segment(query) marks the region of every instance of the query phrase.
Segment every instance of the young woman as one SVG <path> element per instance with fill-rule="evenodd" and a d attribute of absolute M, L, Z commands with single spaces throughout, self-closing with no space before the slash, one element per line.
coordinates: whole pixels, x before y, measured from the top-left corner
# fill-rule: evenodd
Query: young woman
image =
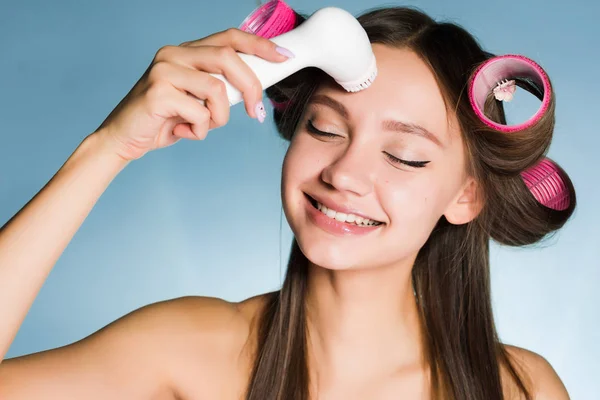
<path fill-rule="evenodd" d="M 527 399 L 566 400 L 569 395 L 547 360 L 532 352 L 500 343 L 494 326 L 489 283 L 489 240 L 516 246 L 534 243 L 564 224 L 575 207 L 575 194 L 569 181 L 570 208 L 558 212 L 538 204 L 519 174 L 547 151 L 553 131 L 553 102 L 540 122 L 526 131 L 507 134 L 486 127 L 474 112 L 464 91 L 474 68 L 491 57 L 465 30 L 453 24 L 437 23 L 420 11 L 398 7 L 371 11 L 358 18 L 371 39 L 380 74 L 369 89 L 348 94 L 318 69 L 304 69 L 266 91 L 277 107 L 274 116 L 278 131 L 291 142 L 283 164 L 281 193 L 285 214 L 295 236 L 283 289 L 235 303 L 213 298 L 186 297 L 149 305 L 123 317 L 90 336 L 65 347 L 4 361 L 0 365 L 0 398 L 7 400 L 28 399 L 345 399 Z M 221 72 L 243 92 L 247 114 L 264 120 L 261 84 L 233 50 L 257 55 L 273 62 L 285 62 L 289 53 L 263 38 L 232 29 L 195 41 L 160 49 L 146 73 L 98 129 L 87 137 L 51 180 L 0 232 L 0 279 L 8 290 L 0 293 L 1 313 L 0 346 L 4 355 L 48 273 L 101 194 L 121 169 L 150 151 L 171 145 L 182 138 L 201 141 L 209 130 L 228 123 L 229 108 L 222 83 L 207 73 Z M 486 114 L 499 123 L 505 123 L 501 101 L 487 103 Z M 185 92 L 207 100 L 206 108 Z"/>

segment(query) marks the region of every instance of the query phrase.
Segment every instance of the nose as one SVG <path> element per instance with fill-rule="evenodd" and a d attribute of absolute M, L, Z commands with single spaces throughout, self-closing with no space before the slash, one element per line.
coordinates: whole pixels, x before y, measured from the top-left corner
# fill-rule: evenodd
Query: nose
<path fill-rule="evenodd" d="M 348 146 L 344 152 L 321 172 L 321 177 L 322 181 L 341 191 L 351 192 L 360 196 L 365 196 L 373 190 L 372 168 L 369 167 L 374 162 L 366 157 L 364 151 L 360 151 L 359 147 Z"/>

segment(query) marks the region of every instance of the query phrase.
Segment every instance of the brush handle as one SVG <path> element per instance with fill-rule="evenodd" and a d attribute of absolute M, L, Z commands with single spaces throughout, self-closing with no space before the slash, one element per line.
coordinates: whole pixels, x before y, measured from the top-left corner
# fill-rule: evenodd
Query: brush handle
<path fill-rule="evenodd" d="M 377 71 L 375 59 L 369 39 L 365 31 L 355 17 L 345 10 L 335 7 L 326 7 L 317 11 L 301 24 L 294 29 L 269 39 L 279 46 L 289 49 L 296 56 L 280 63 L 271 62 L 253 55 L 238 53 L 240 57 L 254 72 L 258 78 L 264 90 L 303 68 L 311 66 L 319 68 L 329 75 L 347 91 L 357 91 L 368 87 L 375 76 Z M 219 74 L 211 74 L 225 83 L 230 106 L 243 100 L 241 93 L 227 81 L 225 77 Z"/>
<path fill-rule="evenodd" d="M 253 70 L 260 82 L 263 90 L 264 90 L 301 69 L 309 65 L 311 61 L 311 54 L 308 48 L 300 41 L 293 38 L 298 36 L 298 31 L 291 31 L 269 40 L 280 46 L 288 49 L 294 53 L 295 57 L 282 62 L 271 62 L 254 55 L 250 55 L 238 52 L 239 57 Z M 230 83 L 223 75 L 211 73 L 211 75 L 224 82 L 230 106 L 232 106 L 243 100 L 242 93 Z M 204 100 L 199 99 L 201 103 L 205 104 Z"/>

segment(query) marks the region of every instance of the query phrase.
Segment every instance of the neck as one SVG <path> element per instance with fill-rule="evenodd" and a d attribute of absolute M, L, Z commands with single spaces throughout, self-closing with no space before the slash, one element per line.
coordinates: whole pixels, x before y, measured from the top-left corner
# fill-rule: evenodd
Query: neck
<path fill-rule="evenodd" d="M 308 263 L 307 313 L 308 345 L 308 362 L 311 380 L 315 379 L 318 386 L 327 386 L 330 381 L 365 382 L 395 373 L 406 368 L 421 368 L 424 361 L 421 324 L 412 285 L 411 272 L 414 259 L 404 265 L 345 271 L 330 270 Z"/>

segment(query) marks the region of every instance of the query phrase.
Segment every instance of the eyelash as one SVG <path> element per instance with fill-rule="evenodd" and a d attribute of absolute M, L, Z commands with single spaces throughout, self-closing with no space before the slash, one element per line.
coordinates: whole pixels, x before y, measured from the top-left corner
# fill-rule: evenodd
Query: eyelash
<path fill-rule="evenodd" d="M 308 120 L 307 123 L 306 127 L 308 131 L 317 135 L 331 138 L 340 136 L 329 132 L 325 132 L 318 129 L 314 126 L 311 120 Z"/>
<path fill-rule="evenodd" d="M 412 161 L 400 159 L 388 153 L 383 152 L 390 161 L 399 164 L 403 164 L 411 167 L 418 168 L 422 168 L 431 161 Z M 306 126 L 307 130 L 312 133 L 317 135 L 330 138 L 338 137 L 339 135 L 328 132 L 325 132 L 318 129 L 313 125 L 312 121 L 308 120 Z"/>
<path fill-rule="evenodd" d="M 404 164 L 411 167 L 418 168 L 422 168 L 426 166 L 429 162 L 430 161 L 412 161 L 400 159 L 393 156 L 391 154 L 385 153 L 386 155 L 392 162 Z"/>

